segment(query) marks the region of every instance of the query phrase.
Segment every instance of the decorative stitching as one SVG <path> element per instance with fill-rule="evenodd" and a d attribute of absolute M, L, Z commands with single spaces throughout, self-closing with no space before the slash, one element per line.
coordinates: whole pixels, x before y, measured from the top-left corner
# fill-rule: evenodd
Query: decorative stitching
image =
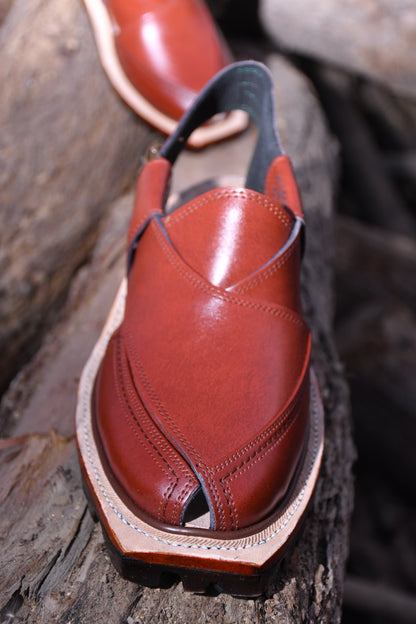
<path fill-rule="evenodd" d="M 217 489 L 217 485 L 211 474 L 211 470 L 201 460 L 195 463 L 195 469 L 203 473 L 206 478 L 208 482 L 207 484 L 210 488 L 211 495 L 213 494 L 217 509 L 212 509 L 218 517 L 220 524 L 220 529 L 225 529 L 226 523 L 224 508 L 219 493 Z M 194 453 L 196 457 L 199 457 L 198 453 L 192 448 L 190 450 L 193 455 Z M 229 512 L 230 515 L 230 509 Z"/>
<path fill-rule="evenodd" d="M 161 415 L 163 415 L 193 460 L 198 460 L 194 467 L 200 470 L 208 478 L 211 492 L 214 496 L 218 509 L 221 527 L 225 527 L 225 518 L 222 503 L 217 491 L 215 481 L 212 480 L 205 464 L 200 456 L 194 448 L 189 445 L 189 442 L 178 427 L 157 395 L 146 374 L 142 365 L 130 333 L 126 331 L 130 338 L 130 349 L 136 365 L 139 376 L 151 400 Z"/>
<path fill-rule="evenodd" d="M 190 491 L 192 491 L 194 484 L 189 480 L 184 486 L 175 503 L 172 512 L 172 517 L 179 521 L 180 519 L 182 509 L 181 508 L 183 502 Z"/>
<path fill-rule="evenodd" d="M 246 299 L 240 299 L 234 296 L 233 293 L 225 292 L 209 283 L 203 281 L 198 277 L 192 273 L 180 262 L 167 243 L 157 224 L 153 221 L 151 224 L 152 231 L 156 234 L 156 238 L 170 262 L 182 276 L 199 289 L 215 298 L 247 308 L 265 312 L 284 319 L 297 325 L 308 331 L 305 323 L 301 317 L 283 306 L 272 306 Z"/>
<path fill-rule="evenodd" d="M 225 529 L 227 525 L 225 520 L 224 509 L 217 487 L 217 480 L 213 477 L 214 473 L 208 468 L 194 448 L 190 446 L 188 441 L 169 414 L 157 396 L 145 373 L 134 345 L 134 341 L 130 334 L 130 347 L 134 354 L 139 375 L 153 402 L 161 414 L 163 414 L 190 457 L 197 462 L 196 467 L 207 479 L 207 484 L 214 498 L 216 506 L 215 512 L 218 517 L 220 529 Z M 170 263 L 185 277 L 204 292 L 232 303 L 236 303 L 245 307 L 268 311 L 271 309 L 273 313 L 306 329 L 305 323 L 296 315 L 285 308 L 277 309 L 250 301 L 244 300 L 239 300 L 223 291 L 219 291 L 209 283 L 202 282 L 195 276 L 181 266 L 168 245 L 157 223 L 152 221 L 151 226 L 152 231 Z M 221 484 L 227 504 L 230 522 L 233 525 L 233 511 L 222 483 Z"/>
<path fill-rule="evenodd" d="M 251 466 L 258 462 L 276 446 L 280 442 L 285 438 L 295 421 L 299 413 L 294 409 L 290 415 L 270 439 L 251 456 L 245 460 L 238 466 L 234 468 L 227 474 L 222 477 L 222 479 L 230 481 L 239 476 L 251 468 Z"/>
<path fill-rule="evenodd" d="M 297 418 L 293 418 L 290 422 L 286 423 L 284 428 L 283 433 L 273 440 L 273 442 L 267 447 L 267 445 L 264 446 L 262 454 L 257 455 L 253 462 L 247 462 L 247 464 L 243 466 L 241 470 L 237 471 L 237 469 L 229 474 L 223 479 L 230 482 L 237 478 L 246 472 L 251 469 L 251 467 L 260 461 L 268 454 L 273 451 L 276 445 L 283 440 L 287 436 L 290 429 Z"/>
<path fill-rule="evenodd" d="M 231 526 L 231 530 L 237 530 L 239 527 L 239 522 L 238 513 L 232 493 L 230 488 L 227 483 L 223 483 L 220 479 L 221 486 L 223 487 L 224 492 L 230 512 Z"/>
<path fill-rule="evenodd" d="M 212 467 L 213 472 L 217 473 L 240 457 L 246 454 L 249 449 L 257 446 L 262 440 L 271 438 L 275 435 L 276 431 L 282 427 L 287 418 L 297 407 L 307 387 L 305 382 L 306 378 L 304 378 L 298 392 L 288 406 L 274 422 L 264 431 L 253 440 L 248 443 L 241 449 L 220 463 Z"/>
<path fill-rule="evenodd" d="M 120 382 L 123 388 L 123 396 L 128 406 L 130 412 L 134 420 L 149 444 L 159 456 L 169 469 L 171 471 L 176 475 L 169 463 L 159 450 L 158 448 L 144 429 L 142 423 L 139 422 L 134 411 L 131 406 L 127 395 L 124 391 L 125 386 L 123 381 Z M 157 429 L 155 425 L 152 423 L 154 429 L 153 434 L 157 436 L 159 442 L 169 454 L 171 459 L 174 463 L 179 464 L 177 467 L 181 468 L 181 466 L 177 459 L 168 446 L 164 438 Z M 136 397 L 131 393 L 135 407 L 144 417 L 149 417 L 139 402 L 134 400 Z M 182 471 L 184 475 L 188 476 L 186 471 Z"/>
<path fill-rule="evenodd" d="M 280 269 L 290 258 L 294 254 L 295 248 L 293 244 L 287 251 L 266 269 L 258 274 L 250 280 L 244 283 L 241 287 L 237 286 L 234 288 L 232 292 L 242 294 L 255 287 L 270 277 Z"/>
<path fill-rule="evenodd" d="M 202 459 L 196 451 L 190 447 L 188 442 L 171 417 L 169 413 L 157 395 L 151 383 L 146 374 L 129 331 L 125 330 L 130 339 L 129 350 L 137 369 L 140 378 L 145 389 L 149 395 L 151 401 L 156 407 L 160 414 L 162 414 L 169 422 L 177 435 L 186 448 L 192 451 L 200 462 L 201 467 L 205 467 Z"/>
<path fill-rule="evenodd" d="M 120 301 L 111 320 L 111 325 L 107 327 L 95 347 L 82 376 L 82 383 L 83 391 L 80 396 L 81 406 L 81 426 L 86 447 L 88 460 L 92 468 L 96 482 L 109 507 L 124 524 L 140 534 L 157 542 L 169 546 L 195 550 L 238 551 L 265 545 L 284 529 L 292 519 L 301 504 L 306 492 L 306 486 L 313 469 L 318 450 L 318 404 L 315 386 L 311 384 L 312 423 L 313 427 L 313 443 L 308 470 L 302 487 L 290 512 L 282 523 L 266 538 L 240 546 L 224 546 L 199 544 L 195 543 L 189 544 L 183 544 L 162 538 L 151 534 L 132 523 L 123 515 L 109 497 L 99 476 L 97 467 L 94 462 L 90 442 L 87 421 L 90 410 L 90 399 L 97 371 L 112 333 L 118 326 L 122 319 L 124 311 L 124 297 L 120 297 Z"/>
<path fill-rule="evenodd" d="M 248 549 L 260 546 L 266 544 L 282 531 L 287 525 L 295 514 L 301 503 L 305 495 L 306 489 L 306 485 L 303 486 L 299 493 L 296 503 L 291 511 L 286 518 L 267 538 L 240 546 L 226 546 L 195 544 L 183 544 L 153 535 L 142 529 L 128 520 L 118 509 L 116 505 L 111 501 L 100 479 L 97 468 L 93 460 L 87 425 L 87 415 L 89 412 L 89 398 L 92 389 L 96 371 L 92 369 L 88 369 L 85 381 L 88 391 L 83 394 L 82 420 L 84 432 L 84 439 L 86 446 L 88 459 L 92 467 L 97 484 L 102 494 L 110 508 L 123 523 L 142 535 L 160 543 L 177 548 L 184 548 L 189 550 L 224 551 L 230 551 L 234 552 Z M 311 390 L 313 410 L 313 448 L 308 472 L 306 476 L 305 483 L 307 482 L 311 473 L 318 450 L 318 429 L 317 420 L 318 410 L 317 399 L 314 387 L 311 385 Z"/>
<path fill-rule="evenodd" d="M 152 434 L 157 436 L 159 444 L 164 450 L 172 461 L 176 464 L 176 468 L 180 471 L 185 478 L 189 480 L 189 471 L 185 467 L 183 461 L 177 457 L 176 453 L 178 453 L 175 448 L 173 451 L 170 443 L 166 440 L 164 435 L 160 432 L 156 424 L 152 420 L 149 414 L 142 407 L 139 402 L 135 401 L 137 408 L 149 421 L 154 430 Z M 163 456 L 147 435 L 149 442 L 166 463 L 170 466 L 167 460 Z M 133 400 L 136 399 L 135 395 L 131 392 Z M 138 421 L 135 422 L 142 428 Z M 128 331 L 126 334 L 130 335 Z"/>
<path fill-rule="evenodd" d="M 144 430 L 142 425 L 138 420 L 127 396 L 122 369 L 121 354 L 121 337 L 119 333 L 115 338 L 116 346 L 116 362 L 118 375 L 115 377 L 119 380 L 119 384 L 125 404 L 131 416 L 147 442 L 154 451 L 166 465 L 166 468 L 161 464 L 150 450 L 139 437 L 129 421 L 129 425 L 136 437 L 147 452 L 169 479 L 169 486 L 166 488 L 164 496 L 159 503 L 158 514 L 159 521 L 165 518 L 166 508 L 170 497 L 178 482 L 178 478 L 174 470 L 163 456 Z M 136 408 L 143 416 L 143 409 L 137 401 Z"/>
<path fill-rule="evenodd" d="M 199 200 L 193 201 L 187 206 L 183 207 L 179 212 L 175 211 L 165 219 L 173 225 L 195 211 L 199 208 L 213 202 L 218 199 L 227 198 L 246 199 L 264 207 L 274 214 L 286 227 L 290 227 L 291 222 L 288 216 L 283 212 L 281 208 L 265 197 L 257 194 L 249 189 L 232 188 L 209 192 L 209 197 L 203 197 Z"/>

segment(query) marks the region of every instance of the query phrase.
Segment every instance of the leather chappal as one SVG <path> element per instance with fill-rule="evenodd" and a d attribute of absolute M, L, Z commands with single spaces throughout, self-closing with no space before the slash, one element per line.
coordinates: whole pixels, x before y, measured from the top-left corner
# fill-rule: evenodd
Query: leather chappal
<path fill-rule="evenodd" d="M 161 585 L 174 577 L 181 579 L 186 590 L 205 591 L 212 587 L 239 595 L 256 596 L 264 591 L 275 562 L 282 557 L 302 522 L 316 483 L 323 449 L 323 410 L 317 380 L 310 366 L 311 335 L 303 316 L 300 298 L 300 270 L 303 247 L 304 215 L 290 160 L 282 150 L 274 122 L 275 107 L 270 73 L 262 64 L 251 61 L 231 65 L 218 74 L 199 95 L 157 157 L 143 167 L 137 183 L 134 208 L 128 233 L 126 274 L 103 331 L 81 376 L 76 421 L 76 432 L 82 471 L 90 502 L 103 527 L 115 565 L 123 575 L 148 585 Z M 258 126 L 258 138 L 244 186 L 217 187 L 166 206 L 171 169 L 189 134 L 215 113 L 244 109 Z"/>
<path fill-rule="evenodd" d="M 174 131 L 178 121 L 208 81 L 219 71 L 231 62 L 231 53 L 226 42 L 218 29 L 204 0 L 83 0 L 93 29 L 101 63 L 111 83 L 122 98 L 138 115 L 160 131 L 168 135 Z M 247 126 L 247 117 L 241 110 L 235 110 L 226 115 L 219 115 L 197 128 L 189 137 L 188 144 L 198 148 L 239 132 Z"/>

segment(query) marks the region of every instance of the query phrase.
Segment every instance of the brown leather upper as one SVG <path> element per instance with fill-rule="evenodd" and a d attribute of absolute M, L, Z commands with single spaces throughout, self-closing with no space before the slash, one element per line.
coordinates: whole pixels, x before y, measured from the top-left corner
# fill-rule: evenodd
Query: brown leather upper
<path fill-rule="evenodd" d="M 179 119 L 202 88 L 217 72 L 230 62 L 230 54 L 221 34 L 217 30 L 210 13 L 202 0 L 105 0 L 114 24 L 115 40 L 117 52 L 122 66 L 130 81 L 144 97 L 160 111 L 175 119 Z"/>
<path fill-rule="evenodd" d="M 302 317 L 299 295 L 299 278 L 301 247 L 299 222 L 294 216 L 303 217 L 297 190 L 287 156 L 280 156 L 271 164 L 275 178 L 280 176 L 284 184 L 277 195 L 276 185 L 266 183 L 266 195 L 244 188 L 223 188 L 209 191 L 166 216 L 162 209 L 171 166 L 163 157 L 147 164 L 140 175 L 128 241 L 135 249 L 128 280 L 128 290 L 124 321 L 110 341 L 96 384 L 95 413 L 101 445 L 115 480 L 136 506 L 160 522 L 178 526 L 183 521 L 184 509 L 201 486 L 211 511 L 211 528 L 221 531 L 232 531 L 247 527 L 265 518 L 285 496 L 300 460 L 306 435 L 309 407 L 309 381 L 310 333 Z M 294 204 L 287 209 L 275 200 L 283 195 Z"/>

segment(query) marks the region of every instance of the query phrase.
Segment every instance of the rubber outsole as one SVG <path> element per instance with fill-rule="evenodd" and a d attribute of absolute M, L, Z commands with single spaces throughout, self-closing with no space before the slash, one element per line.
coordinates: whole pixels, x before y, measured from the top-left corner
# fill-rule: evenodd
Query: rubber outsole
<path fill-rule="evenodd" d="M 243 575 L 193 568 L 186 568 L 179 566 L 158 564 L 142 561 L 124 554 L 118 550 L 106 531 L 103 525 L 101 525 L 105 546 L 112 563 L 119 574 L 125 579 L 150 588 L 168 589 L 179 582 L 182 584 L 184 591 L 207 596 L 214 596 L 224 593 L 240 598 L 255 598 L 267 594 L 271 582 L 275 577 L 280 567 L 295 545 L 301 532 L 301 525 L 285 550 L 285 554 L 260 573 L 249 575 Z M 94 521 L 99 523 L 100 519 L 88 489 L 84 484 L 84 491 L 88 504 L 89 511 Z"/>
<path fill-rule="evenodd" d="M 269 585 L 269 579 L 276 573 L 276 569 L 283 559 L 278 561 L 265 572 L 248 576 L 193 568 L 147 563 L 124 555 L 117 550 L 103 528 L 103 533 L 109 555 L 114 566 L 121 576 L 126 579 L 151 588 L 159 588 L 166 589 L 181 581 L 184 591 L 198 594 L 215 596 L 221 593 L 231 594 L 235 597 L 246 598 L 252 598 L 259 597 L 265 594 Z"/>

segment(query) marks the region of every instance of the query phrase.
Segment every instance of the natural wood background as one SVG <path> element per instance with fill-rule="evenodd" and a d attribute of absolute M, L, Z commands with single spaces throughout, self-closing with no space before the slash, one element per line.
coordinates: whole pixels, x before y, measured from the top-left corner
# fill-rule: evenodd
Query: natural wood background
<path fill-rule="evenodd" d="M 8 148 L 28 172 L 26 182 L 17 186 L 10 172 L 6 189 L 9 199 L 7 216 L 11 232 L 32 188 L 34 195 L 26 230 L 17 227 L 14 236 L 22 239 L 33 259 L 14 254 L 24 243 L 13 245 L 11 235 L 3 248 L 10 262 L 16 265 L 13 283 L 26 284 L 43 244 L 48 249 L 46 269 L 39 272 L 36 290 L 28 290 L 23 319 L 14 313 L 9 318 L 22 320 L 21 331 L 32 332 L 38 318 L 43 318 L 54 298 L 51 274 L 67 288 L 71 275 L 98 241 L 88 261 L 71 281 L 70 293 L 57 324 L 48 333 L 38 354 L 22 371 L 2 400 L 3 431 L 7 436 L 0 446 L 2 563 L 0 619 L 14 615 L 22 622 L 191 622 L 298 621 L 335 622 L 340 619 L 345 562 L 348 551 L 348 527 L 352 504 L 352 464 L 354 453 L 351 438 L 347 390 L 332 339 L 332 207 L 337 153 L 310 83 L 286 61 L 273 54 L 268 60 L 276 82 L 278 117 L 284 143 L 293 160 L 303 194 L 308 224 L 308 244 L 304 267 L 304 306 L 314 334 L 314 360 L 326 406 L 326 447 L 322 472 L 304 531 L 298 543 L 276 574 L 264 600 L 241 600 L 229 596 L 205 597 L 184 594 L 180 584 L 168 590 L 150 590 L 124 581 L 114 571 L 103 548 L 101 533 L 89 516 L 82 491 L 73 436 L 73 416 L 77 383 L 83 363 L 97 336 L 124 268 L 124 239 L 133 195 L 110 203 L 133 180 L 149 131 L 129 113 L 109 90 L 96 59 L 91 36 L 79 3 L 33 0 L 28 11 L 19 0 L 14 1 L 3 26 L 9 34 L 14 20 L 31 19 L 26 50 L 39 25 L 49 24 L 48 53 L 54 52 L 50 71 L 57 90 L 48 87 L 48 72 L 34 83 L 35 95 L 17 90 L 25 116 L 9 104 Z M 211 168 L 225 172 L 230 162 L 236 171 L 246 168 L 251 133 L 200 153 L 186 153 L 179 164 L 176 185 L 208 175 Z M 37 110 L 37 96 L 47 114 L 42 126 L 29 120 L 28 110 Z M 29 147 L 16 143 L 16 127 L 27 137 Z M 70 90 L 71 101 L 67 121 L 60 114 L 67 109 Z M 28 155 L 39 152 L 42 158 L 34 162 Z M 26 68 L 35 57 L 21 63 Z M 58 157 L 64 160 L 55 168 Z"/>
<path fill-rule="evenodd" d="M 414 90 L 414 67 L 409 46 L 402 47 L 413 20 L 397 18 L 402 0 L 381 0 L 365 20 L 356 20 L 346 39 L 336 33 L 355 12 L 366 11 L 371 3 L 348 2 L 341 8 L 331 0 L 317 3 L 326 20 L 311 20 L 311 12 L 296 10 L 296 3 L 281 5 L 263 0 L 210 0 L 216 14 L 228 30 L 244 39 L 233 47 L 243 56 L 262 56 L 261 21 L 272 37 L 273 44 L 301 54 L 295 63 L 312 78 L 321 99 L 320 105 L 306 77 L 274 53 L 267 58 L 275 77 L 279 126 L 287 152 L 293 157 L 307 213 L 308 224 L 303 299 L 314 336 L 314 360 L 322 385 L 326 411 L 327 441 L 321 478 L 302 539 L 277 573 L 265 599 L 244 601 L 225 596 L 203 597 L 184 594 L 180 585 L 169 590 L 149 590 L 121 580 L 107 559 L 99 530 L 90 520 L 82 492 L 73 436 L 73 416 L 78 376 L 103 322 L 124 267 L 124 238 L 132 203 L 131 191 L 142 157 L 157 135 L 127 109 L 114 93 L 100 67 L 85 12 L 80 0 L 0 0 L 0 77 L 4 86 L 0 95 L 0 242 L 0 393 L 14 379 L 1 401 L 0 448 L 0 532 L 2 543 L 0 583 L 0 622 L 176 622 L 339 622 L 344 588 L 346 604 L 344 623 L 357 622 L 360 611 L 366 624 L 415 621 L 415 570 L 413 480 L 415 460 L 408 441 L 414 439 L 414 377 L 416 324 L 415 289 L 416 106 L 414 100 L 397 94 Z M 221 171 L 241 172 L 249 156 L 249 135 L 199 153 L 186 153 L 177 167 L 176 186 Z M 335 339 L 348 368 L 359 454 L 357 495 L 348 579 L 343 585 L 352 497 L 351 465 L 354 458 L 345 375 L 334 348 L 334 293 L 338 295 Z M 380 48 L 381 34 L 391 29 L 393 44 Z M 321 105 L 339 142 L 331 139 Z M 332 24 L 330 41 L 336 40 L 335 48 L 328 45 L 328 19 Z M 323 66 L 327 63 L 349 69 L 345 73 Z M 368 75 L 384 86 L 361 79 Z M 393 57 L 399 71 L 390 72 Z"/>
<path fill-rule="evenodd" d="M 40 343 L 42 332 L 52 319 L 67 290 L 71 277 L 89 254 L 96 240 L 98 222 L 111 201 L 131 186 L 147 144 L 154 133 L 123 104 L 110 86 L 99 64 L 88 21 L 82 3 L 76 0 L 14 0 L 1 6 L 0 15 L 4 15 L 0 30 L 0 83 L 2 87 L 0 98 L 0 184 L 1 192 L 0 269 L 0 316 L 0 391 L 4 390 L 21 365 Z"/>

